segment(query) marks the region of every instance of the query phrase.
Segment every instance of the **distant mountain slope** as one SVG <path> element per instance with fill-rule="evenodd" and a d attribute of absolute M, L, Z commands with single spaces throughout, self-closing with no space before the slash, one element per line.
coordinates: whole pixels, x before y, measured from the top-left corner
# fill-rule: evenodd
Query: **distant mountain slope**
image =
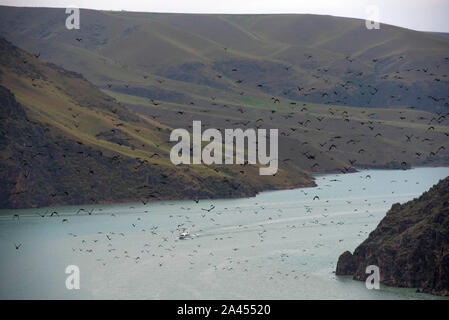
<path fill-rule="evenodd" d="M 366 280 L 365 268 L 369 265 L 377 265 L 380 269 L 380 279 L 382 283 L 393 286 L 417 288 L 427 293 L 449 296 L 449 177 L 442 180 L 418 198 L 403 204 L 394 204 L 386 216 L 364 242 L 356 248 L 353 254 L 347 251 L 341 255 L 338 261 L 336 275 L 353 275 L 356 280 Z"/>
<path fill-rule="evenodd" d="M 0 7 L 0 33 L 27 49 L 31 55 L 2 40 L 0 84 L 11 91 L 30 119 L 49 127 L 68 139 L 79 141 L 109 157 L 117 155 L 131 159 L 139 169 L 147 166 L 171 173 L 169 177 L 188 186 L 185 192 L 171 187 L 163 197 L 188 197 L 197 193 L 203 197 L 251 195 L 261 190 L 311 185 L 313 172 L 351 172 L 358 168 L 407 168 L 418 165 L 449 165 L 449 111 L 442 90 L 447 94 L 447 84 L 443 73 L 448 64 L 443 54 L 448 42 L 440 37 L 384 25 L 380 34 L 367 36 L 358 28 L 364 25 L 359 20 L 305 15 L 189 15 L 113 12 L 81 10 L 81 29 L 68 31 L 65 27 L 65 11 L 60 9 Z M 202 120 L 203 129 L 254 128 L 279 128 L 279 172 L 274 176 L 259 176 L 257 168 L 252 166 L 172 166 L 167 158 L 172 144 L 167 141 L 173 128 L 191 129 L 193 120 Z M 375 87 L 377 77 L 371 73 L 381 67 L 367 53 L 376 41 L 382 41 L 379 47 L 398 87 L 384 82 L 385 91 Z M 438 113 L 413 108 L 388 95 L 390 90 L 403 90 L 407 99 L 424 90 L 436 90 L 430 99 L 436 103 L 422 100 L 418 107 Z M 366 101 L 349 108 L 352 93 L 361 97 L 392 99 L 399 103 L 373 109 Z M 412 63 L 404 57 L 412 57 L 420 70 L 415 78 L 395 73 L 396 67 Z M 103 195 L 106 202 L 134 198 L 133 179 L 127 178 L 126 196 Z M 347 55 L 343 40 L 365 43 L 364 50 Z M 46 199 L 43 203 L 65 203 L 61 200 Z M 301 28 L 303 33 L 294 35 L 290 28 Z M 438 72 L 441 81 L 428 80 Z M 19 156 L 10 163 L 16 167 Z M 153 180 L 157 191 L 159 180 Z M 404 51 L 411 54 L 401 58 Z M 15 206 L 23 202 L 15 199 Z M 405 108 L 390 108 L 401 105 Z M 334 39 L 341 39 L 330 45 Z"/>
<path fill-rule="evenodd" d="M 442 37 L 447 38 L 449 38 L 449 33 L 437 32 L 431 32 L 431 34 Z"/>
<path fill-rule="evenodd" d="M 415 107 L 423 110 L 447 112 L 449 105 L 448 81 L 449 67 L 449 40 L 439 35 L 382 24 L 380 30 L 367 30 L 363 20 L 315 15 L 210 15 L 146 13 L 81 10 L 82 21 L 80 30 L 67 30 L 64 25 L 66 15 L 64 9 L 0 7 L 0 34 L 32 53 L 41 53 L 42 57 L 70 70 L 77 70 L 98 86 L 129 94 L 185 104 L 196 98 L 208 99 L 210 91 L 215 96 L 226 96 L 226 101 L 244 104 L 249 96 L 255 99 L 267 99 L 266 95 L 273 95 L 280 98 L 331 105 L 347 105 L 363 107 Z"/>
<path fill-rule="evenodd" d="M 351 172 L 356 167 L 407 168 L 411 165 L 440 165 L 449 163 L 448 118 L 421 111 L 377 109 L 373 112 L 365 108 L 329 107 L 324 105 L 297 103 L 290 100 L 287 105 L 281 105 L 266 95 L 268 102 L 256 97 L 248 97 L 244 106 L 228 101 L 225 92 L 207 101 L 199 96 L 187 105 L 144 98 L 121 91 L 99 90 L 78 73 L 68 71 L 27 53 L 2 39 L 0 43 L 0 84 L 14 94 L 15 99 L 5 93 L 0 100 L 3 107 L 15 100 L 25 109 L 26 118 L 11 120 L 5 115 L 2 120 L 3 146 L 1 150 L 3 180 L 4 207 L 23 207 L 39 205 L 84 203 L 94 201 L 118 201 L 161 198 L 231 197 L 252 195 L 261 190 L 308 186 L 312 184 L 311 172 Z M 173 166 L 167 157 L 173 143 L 167 142 L 172 128 L 191 128 L 193 120 L 202 120 L 204 128 L 279 128 L 279 172 L 274 176 L 260 176 L 257 167 L 241 165 L 211 166 Z M 68 141 L 68 145 L 62 150 L 58 147 L 59 156 L 49 162 L 48 145 Z M 51 169 L 42 166 L 51 164 L 59 169 L 60 175 L 45 177 L 40 174 Z M 21 130 L 36 121 L 40 129 L 30 126 L 33 134 L 21 135 Z M 160 93 L 161 97 L 183 98 L 178 93 L 167 90 Z M 145 95 L 148 91 L 125 87 L 129 91 Z M 87 155 L 89 165 L 80 165 L 83 154 Z M 140 115 L 128 110 L 113 98 L 118 99 Z M 33 191 L 38 184 L 46 195 Z M 17 184 L 26 175 L 25 184 Z M 43 130 L 49 137 L 37 134 Z M 93 177 L 88 168 L 99 175 Z M 100 155 L 106 160 L 91 155 Z M 118 188 L 111 191 L 110 185 Z M 89 181 L 99 181 L 93 185 Z"/>
<path fill-rule="evenodd" d="M 29 207 L 62 204 L 78 204 L 165 199 L 189 199 L 223 197 L 251 196 L 262 190 L 311 185 L 313 180 L 303 172 L 288 172 L 281 169 L 275 177 L 259 176 L 257 167 L 249 166 L 243 168 L 239 165 L 223 167 L 197 165 L 189 167 L 183 166 L 175 167 L 168 158 L 171 143 L 167 142 L 171 128 L 129 111 L 84 79 L 82 75 L 63 69 L 29 54 L 0 38 L 0 128 L 1 132 L 0 145 L 0 208 Z"/>

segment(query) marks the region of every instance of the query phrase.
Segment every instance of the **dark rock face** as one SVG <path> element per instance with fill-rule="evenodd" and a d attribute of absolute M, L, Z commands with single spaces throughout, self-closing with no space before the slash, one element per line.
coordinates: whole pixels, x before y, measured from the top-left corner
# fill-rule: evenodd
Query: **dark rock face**
<path fill-rule="evenodd" d="M 365 271 L 368 265 L 377 265 L 380 269 L 380 281 L 389 286 L 417 288 L 422 292 L 438 295 L 449 296 L 449 177 L 442 180 L 418 198 L 403 204 L 394 204 L 385 217 L 377 227 L 361 245 L 356 248 L 353 254 L 347 251 L 340 256 L 337 264 L 336 275 L 352 275 L 355 280 L 364 281 L 368 275 Z"/>
<path fill-rule="evenodd" d="M 342 254 L 341 254 L 338 260 L 336 272 L 337 275 L 350 275 L 354 274 L 356 270 L 356 266 L 355 261 L 352 254 L 348 251 L 346 251 Z"/>

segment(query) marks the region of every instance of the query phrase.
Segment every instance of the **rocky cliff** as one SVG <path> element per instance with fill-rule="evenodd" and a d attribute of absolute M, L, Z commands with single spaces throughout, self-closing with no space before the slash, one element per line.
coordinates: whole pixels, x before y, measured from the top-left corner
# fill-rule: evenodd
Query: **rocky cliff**
<path fill-rule="evenodd" d="M 336 275 L 353 275 L 353 279 L 364 281 L 368 275 L 364 272 L 368 265 L 377 265 L 380 269 L 380 282 L 391 286 L 416 288 L 421 292 L 439 295 L 449 296 L 449 176 L 434 186 L 418 198 L 403 204 L 395 203 L 377 227 L 362 244 L 358 246 L 352 255 L 349 251 L 344 252 L 339 258 L 336 271 Z"/>

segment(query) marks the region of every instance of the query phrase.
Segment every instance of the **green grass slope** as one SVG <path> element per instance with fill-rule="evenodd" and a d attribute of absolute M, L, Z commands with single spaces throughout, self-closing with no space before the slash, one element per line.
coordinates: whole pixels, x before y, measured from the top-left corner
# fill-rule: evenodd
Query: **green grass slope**
<path fill-rule="evenodd" d="M 174 166 L 169 160 L 170 144 L 168 140 L 171 128 L 147 117 L 133 113 L 91 84 L 81 75 L 46 62 L 21 50 L 5 40 L 0 38 L 1 132 L 1 192 L 0 207 L 24 207 L 63 204 L 74 204 L 182 198 L 191 199 L 201 198 L 249 196 L 265 189 L 287 188 L 310 185 L 312 181 L 308 175 L 299 171 L 295 173 L 282 170 L 274 177 L 259 176 L 257 167 L 236 165 L 227 167 L 185 166 Z"/>
<path fill-rule="evenodd" d="M 114 12 L 81 10 L 81 30 L 67 30 L 64 23 L 66 15 L 64 9 L 0 7 L 0 33 L 32 54 L 5 46 L 1 59 L 1 85 L 9 89 L 30 118 L 52 128 L 68 139 L 80 142 L 113 157 L 118 154 L 139 163 L 143 160 L 149 167 L 174 172 L 173 181 L 180 175 L 195 192 L 206 190 L 203 196 L 245 195 L 269 188 L 286 188 L 311 184 L 310 172 L 350 172 L 358 168 L 406 168 L 419 165 L 449 165 L 449 134 L 447 78 L 449 63 L 447 52 L 449 40 L 437 35 L 382 24 L 380 30 L 367 31 L 362 20 L 312 15 L 203 15 Z M 167 160 L 171 145 L 167 140 L 173 128 L 191 129 L 192 120 L 201 120 L 204 128 L 279 128 L 279 173 L 272 177 L 259 176 L 257 167 L 228 166 L 224 167 L 186 166 L 175 167 Z M 131 190 L 114 200 L 133 198 Z M 166 197 L 185 197 L 172 189 Z M 219 184 L 223 191 L 215 191 Z"/>
<path fill-rule="evenodd" d="M 432 33 L 420 32 L 383 24 L 379 30 L 366 30 L 364 20 L 314 15 L 210 15 L 145 13 L 81 10 L 82 22 L 80 30 L 66 30 L 64 23 L 66 15 L 63 9 L 0 7 L 0 31 L 3 36 L 31 52 L 40 52 L 42 57 L 69 70 L 76 70 L 98 86 L 120 92 L 126 85 L 136 88 L 151 88 L 155 95 L 166 90 L 177 92 L 180 81 L 185 91 L 200 89 L 204 91 L 216 90 L 237 95 L 243 91 L 248 95 L 261 99 L 267 94 L 294 100 L 331 105 L 343 105 L 365 107 L 411 107 L 436 112 L 448 112 L 449 39 Z M 187 94 L 184 104 L 190 99 Z"/>

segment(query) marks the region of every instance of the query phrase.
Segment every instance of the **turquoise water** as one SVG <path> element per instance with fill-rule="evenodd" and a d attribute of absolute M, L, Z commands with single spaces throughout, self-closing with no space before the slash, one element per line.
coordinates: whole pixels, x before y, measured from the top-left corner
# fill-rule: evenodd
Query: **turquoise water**
<path fill-rule="evenodd" d="M 378 224 L 393 203 L 407 201 L 418 196 L 444 177 L 449 176 L 449 168 L 418 168 L 410 170 L 368 170 L 350 174 L 316 175 L 317 188 L 264 192 L 253 198 L 191 201 L 163 201 L 146 204 L 136 203 L 0 211 L 0 298 L 19 299 L 23 298 L 38 299 L 48 298 L 77 299 L 346 299 L 433 299 L 438 297 L 415 293 L 415 289 L 403 289 L 381 286 L 381 290 L 368 290 L 363 282 L 354 281 L 349 277 L 338 277 L 333 273 L 339 255 L 346 250 L 354 250 Z M 80 267 L 80 290 L 68 290 L 65 286 L 67 264 Z M 179 240 L 178 236 L 185 228 L 195 236 L 188 240 Z M 59 216 L 37 216 L 48 210 L 58 212 Z M 17 251 L 14 244 L 23 244 Z M 18 214 L 21 218 L 13 219 L 13 214 Z M 79 208 L 87 209 L 77 214 Z M 85 212 L 92 209 L 92 216 Z M 204 210 L 216 206 L 209 212 Z"/>

